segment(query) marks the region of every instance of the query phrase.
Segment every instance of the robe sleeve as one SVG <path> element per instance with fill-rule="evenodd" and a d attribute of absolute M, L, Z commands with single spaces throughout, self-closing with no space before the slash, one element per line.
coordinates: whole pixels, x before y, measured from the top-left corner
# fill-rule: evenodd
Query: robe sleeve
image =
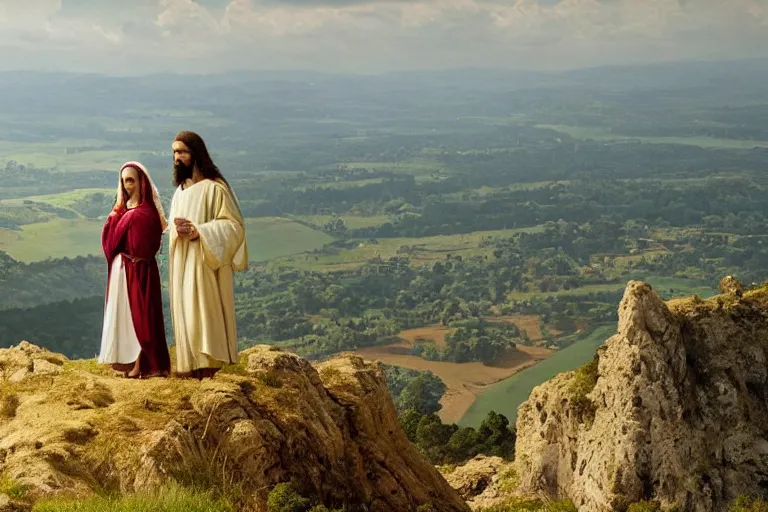
<path fill-rule="evenodd" d="M 242 252 L 245 241 L 244 223 L 228 190 L 222 185 L 213 186 L 211 212 L 212 220 L 195 226 L 198 232 L 203 254 L 203 261 L 214 270 L 227 265 L 232 265 L 236 256 Z"/>
<path fill-rule="evenodd" d="M 131 216 L 126 214 L 129 212 L 121 212 L 116 215 L 108 217 L 102 231 L 102 248 L 107 261 L 111 262 L 119 251 L 131 220 Z"/>

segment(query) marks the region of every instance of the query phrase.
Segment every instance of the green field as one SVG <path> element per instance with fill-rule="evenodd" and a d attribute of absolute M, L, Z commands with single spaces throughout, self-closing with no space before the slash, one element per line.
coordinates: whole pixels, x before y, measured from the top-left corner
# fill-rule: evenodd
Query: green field
<path fill-rule="evenodd" d="M 330 236 L 288 219 L 273 217 L 253 218 L 246 219 L 246 233 L 250 261 L 261 262 L 285 256 L 297 254 L 318 249 L 332 240 Z"/>
<path fill-rule="evenodd" d="M 635 279 L 647 282 L 661 294 L 668 296 L 671 289 L 674 296 L 696 294 L 704 298 L 708 297 L 715 293 L 709 285 L 704 282 L 695 280 L 671 277 L 643 276 L 638 275 L 634 277 L 625 277 L 619 283 L 592 284 L 566 290 L 562 289 L 555 292 L 512 292 L 506 295 L 511 300 L 522 300 L 536 297 L 557 296 L 566 295 L 570 296 L 587 295 L 591 293 L 596 293 L 623 290 L 629 280 Z"/>
<path fill-rule="evenodd" d="M 352 161 L 342 162 L 342 164 L 349 168 L 360 168 L 416 175 L 423 175 L 438 171 L 442 168 L 441 164 L 430 158 L 424 158 L 416 157 L 410 159 L 393 162 L 358 162 Z"/>
<path fill-rule="evenodd" d="M 56 219 L 48 222 L 24 225 L 21 231 L 0 229 L 0 250 L 7 252 L 14 259 L 25 262 L 39 261 L 49 258 L 74 257 L 101 253 L 101 245 L 100 238 L 103 221 L 87 220 L 68 220 Z M 246 222 L 246 234 L 249 247 L 249 257 L 251 261 L 257 262 L 279 257 L 296 254 L 322 247 L 326 243 L 332 240 L 330 236 L 284 218 L 248 218 Z"/>
<path fill-rule="evenodd" d="M 337 254 L 330 254 L 311 256 L 288 257 L 278 260 L 275 264 L 322 270 L 335 270 L 359 266 L 374 258 L 378 257 L 385 260 L 399 255 L 404 256 L 409 255 L 413 261 L 418 262 L 441 260 L 449 253 L 468 257 L 479 255 L 486 255 L 492 253 L 492 247 L 482 248 L 478 246 L 484 237 L 509 237 L 517 233 L 525 231 L 530 232 L 540 230 L 541 227 L 528 228 L 503 230 L 479 231 L 466 234 L 438 236 L 415 238 L 380 238 L 377 243 L 362 242 L 357 248 L 340 250 Z M 405 252 L 401 249 L 407 246 L 415 249 L 409 252 Z"/>
<path fill-rule="evenodd" d="M 597 127 L 592 127 L 561 125 L 536 125 L 537 128 L 554 130 L 568 135 L 577 139 L 585 140 L 590 139 L 600 141 L 637 141 L 655 144 L 671 144 L 692 145 L 705 148 L 724 149 L 751 149 L 755 147 L 768 147 L 768 141 L 758 141 L 718 138 L 712 137 L 634 137 L 613 133 L 608 129 Z"/>
<path fill-rule="evenodd" d="M 53 259 L 66 257 L 70 258 L 101 253 L 101 232 L 104 221 L 83 220 L 85 219 L 71 220 L 56 219 L 46 222 L 26 225 L 19 231 L 0 229 L 0 250 L 4 251 L 16 260 L 25 262 L 40 261 L 49 258 Z"/>
<path fill-rule="evenodd" d="M 367 216 L 345 215 L 340 215 L 340 217 L 348 229 L 355 229 L 379 226 L 389 221 L 388 215 Z M 308 216 L 295 216 L 291 217 L 303 222 L 311 224 L 320 227 L 320 228 L 332 220 L 334 216 L 328 215 L 312 215 Z"/>
<path fill-rule="evenodd" d="M 316 183 L 309 185 L 297 187 L 295 190 L 306 190 L 310 188 L 347 189 L 357 187 L 361 187 L 366 185 L 377 184 L 384 182 L 384 178 L 370 178 L 360 180 L 324 182 Z"/>
<path fill-rule="evenodd" d="M 128 161 L 136 159 L 138 155 L 136 150 L 122 149 L 103 149 L 102 146 L 106 146 L 106 142 L 91 140 L 60 139 L 55 142 L 22 143 L 16 142 L 0 141 L 0 162 L 13 160 L 23 165 L 31 165 L 38 168 L 45 168 L 74 171 L 113 170 L 117 172 L 122 164 Z"/>
<path fill-rule="evenodd" d="M 59 207 L 68 208 L 78 203 L 89 196 L 98 193 L 110 195 L 114 199 L 116 192 L 116 187 L 111 189 L 101 188 L 90 188 L 76 189 L 71 191 L 54 194 L 35 196 L 29 196 L 19 199 L 15 199 L 3 201 L 9 204 L 23 204 L 24 201 L 33 201 L 46 203 Z"/>
<path fill-rule="evenodd" d="M 477 428 L 491 410 L 506 416 L 512 425 L 516 422 L 517 409 L 528 397 L 533 388 L 561 373 L 576 369 L 592 359 L 597 348 L 616 332 L 615 323 L 592 326 L 579 335 L 574 335 L 579 339 L 566 348 L 556 352 L 549 358 L 535 365 L 491 386 L 479 396 L 458 423 L 460 427 L 471 426 Z"/>

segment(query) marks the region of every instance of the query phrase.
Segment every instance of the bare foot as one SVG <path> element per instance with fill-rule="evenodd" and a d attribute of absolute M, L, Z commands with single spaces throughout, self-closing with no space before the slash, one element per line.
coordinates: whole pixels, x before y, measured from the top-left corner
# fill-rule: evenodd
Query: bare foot
<path fill-rule="evenodd" d="M 127 378 L 141 378 L 140 362 L 140 358 L 138 358 L 135 362 L 133 367 L 126 375 Z"/>

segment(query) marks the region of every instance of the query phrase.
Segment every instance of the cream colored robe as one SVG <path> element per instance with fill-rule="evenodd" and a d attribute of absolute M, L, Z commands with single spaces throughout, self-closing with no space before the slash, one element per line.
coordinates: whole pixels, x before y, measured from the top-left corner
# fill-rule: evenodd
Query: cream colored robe
<path fill-rule="evenodd" d="M 170 232 L 169 255 L 169 292 L 177 359 L 177 372 L 186 373 L 199 368 L 218 368 L 237 361 L 237 334 L 235 317 L 233 272 L 247 268 L 248 259 L 244 223 L 232 193 L 222 181 L 203 180 L 183 189 L 180 185 L 173 195 L 168 223 Z M 200 235 L 198 239 L 191 241 L 178 237 L 174 222 L 174 218 L 185 218 L 193 223 Z"/>

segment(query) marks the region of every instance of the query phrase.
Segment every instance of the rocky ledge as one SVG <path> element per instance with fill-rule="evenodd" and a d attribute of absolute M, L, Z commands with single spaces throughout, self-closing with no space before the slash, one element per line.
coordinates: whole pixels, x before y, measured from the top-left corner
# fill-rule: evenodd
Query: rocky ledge
<path fill-rule="evenodd" d="M 303 496 L 311 496 L 330 507 L 345 505 L 369 511 L 414 511 L 423 504 L 444 512 L 470 510 L 460 496 L 409 442 L 399 424 L 381 367 L 347 354 L 314 367 L 308 361 L 265 345 L 243 352 L 241 363 L 225 369 L 214 378 L 201 381 L 173 379 L 132 380 L 120 378 L 92 361 L 73 361 L 23 341 L 18 346 L 0 350 L 0 471 L 4 477 L 27 488 L 26 503 L 55 495 L 86 496 L 96 491 L 133 492 L 154 490 L 172 482 L 231 486 L 251 509 L 266 510 L 267 493 L 278 483 L 290 481 Z M 12 501 L 8 496 L 0 495 L 5 502 Z"/>

